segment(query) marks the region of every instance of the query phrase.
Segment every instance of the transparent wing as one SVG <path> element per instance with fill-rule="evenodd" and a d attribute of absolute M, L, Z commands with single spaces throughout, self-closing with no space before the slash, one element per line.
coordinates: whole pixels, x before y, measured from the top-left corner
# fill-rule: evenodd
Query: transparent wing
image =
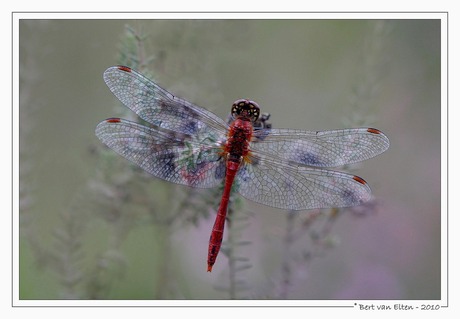
<path fill-rule="evenodd" d="M 164 180 L 193 187 L 205 188 L 214 187 L 220 184 L 224 176 L 225 168 L 219 154 L 221 150 L 220 145 L 209 138 L 203 141 L 198 141 L 192 137 L 170 131 L 147 127 L 133 122 L 117 118 L 110 118 L 98 124 L 96 128 L 96 135 L 102 142 L 122 156 L 136 164 L 149 173 Z"/>
<path fill-rule="evenodd" d="M 358 162 L 371 158 L 384 152 L 389 146 L 389 140 L 381 131 L 371 128 L 358 128 L 354 129 L 349 129 L 315 132 L 311 131 L 288 129 L 266 129 L 255 131 L 255 136 L 262 136 L 264 137 L 251 144 L 251 149 L 255 154 L 259 153 L 272 158 L 276 158 L 280 161 L 292 162 L 304 165 L 319 167 L 335 167 Z"/>
<path fill-rule="evenodd" d="M 225 135 L 225 131 L 228 126 L 224 121 L 214 114 L 200 107 L 194 105 L 173 95 L 157 85 L 152 81 L 136 71 L 124 66 L 114 66 L 107 69 L 104 73 L 104 80 L 111 91 L 121 102 L 133 111 L 140 117 L 146 121 L 156 126 L 191 135 L 196 134 L 203 134 L 213 130 L 217 130 Z"/>
<path fill-rule="evenodd" d="M 238 192 L 246 198 L 256 202 L 281 209 L 296 210 L 336 207 L 346 207 L 359 205 L 371 199 L 371 189 L 361 177 L 335 171 L 298 166 L 287 165 L 274 159 L 254 157 L 251 158 L 253 164 L 244 164 L 237 174 L 236 181 Z"/>

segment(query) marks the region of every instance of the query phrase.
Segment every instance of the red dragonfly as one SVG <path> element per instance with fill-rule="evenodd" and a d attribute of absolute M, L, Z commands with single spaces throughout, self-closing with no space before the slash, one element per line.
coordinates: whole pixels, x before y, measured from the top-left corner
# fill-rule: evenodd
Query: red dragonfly
<path fill-rule="evenodd" d="M 97 125 L 96 135 L 107 146 L 153 175 L 167 181 L 198 188 L 209 188 L 219 186 L 224 180 L 224 190 L 210 238 L 208 250 L 207 271 L 211 271 L 221 247 L 228 204 L 232 185 L 242 196 L 255 202 L 285 210 L 302 210 L 318 208 L 345 207 L 359 205 L 371 199 L 371 190 L 367 183 L 358 176 L 321 168 L 334 167 L 366 160 L 384 152 L 389 146 L 389 139 L 380 131 L 373 128 L 361 128 L 325 131 L 309 131 L 293 129 L 258 128 L 259 107 L 256 102 L 244 99 L 237 100 L 231 107 L 232 120 L 228 123 L 211 112 L 177 97 L 162 88 L 141 74 L 126 66 L 112 66 L 105 71 L 104 80 L 114 95 L 126 106 L 151 125 L 146 126 L 120 118 L 108 118 Z"/>

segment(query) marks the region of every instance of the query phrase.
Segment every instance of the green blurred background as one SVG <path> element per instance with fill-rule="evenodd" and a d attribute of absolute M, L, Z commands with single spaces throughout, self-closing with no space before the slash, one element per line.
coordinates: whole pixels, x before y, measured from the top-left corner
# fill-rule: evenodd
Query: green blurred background
<path fill-rule="evenodd" d="M 20 299 L 284 299 L 437 299 L 441 298 L 440 227 L 441 214 L 440 163 L 441 136 L 440 83 L 440 20 L 20 20 Z M 296 215 L 243 200 L 236 200 L 234 225 L 227 235 L 233 236 L 232 252 L 220 255 L 212 273 L 206 273 L 207 246 L 220 190 L 195 191 L 150 178 L 105 148 L 94 134 L 95 126 L 103 119 L 114 116 L 133 117 L 118 102 L 103 82 L 102 74 L 106 68 L 122 61 L 140 69 L 169 91 L 226 118 L 233 100 L 247 98 L 257 101 L 264 112 L 269 112 L 274 127 L 325 130 L 357 126 L 377 127 L 388 135 L 392 144 L 386 153 L 350 169 L 368 181 L 377 200 L 367 207 L 337 211 L 300 212 Z"/>

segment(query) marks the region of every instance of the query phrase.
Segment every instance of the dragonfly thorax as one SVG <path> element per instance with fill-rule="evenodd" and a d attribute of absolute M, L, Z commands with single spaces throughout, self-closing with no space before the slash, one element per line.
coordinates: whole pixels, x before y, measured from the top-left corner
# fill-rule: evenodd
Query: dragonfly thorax
<path fill-rule="evenodd" d="M 260 108 L 258 104 L 256 102 L 245 99 L 241 99 L 239 100 L 238 100 L 233 103 L 231 113 L 233 118 L 235 119 L 239 118 L 251 121 L 252 122 L 256 122 L 260 114 Z"/>

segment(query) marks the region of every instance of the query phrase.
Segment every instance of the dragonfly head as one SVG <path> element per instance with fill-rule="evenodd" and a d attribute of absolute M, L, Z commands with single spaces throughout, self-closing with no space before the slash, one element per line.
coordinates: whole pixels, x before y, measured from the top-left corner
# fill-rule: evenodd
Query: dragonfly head
<path fill-rule="evenodd" d="M 260 114 L 260 108 L 258 104 L 256 102 L 245 99 L 242 99 L 235 101 L 232 106 L 231 114 L 234 119 L 240 118 L 249 120 L 252 122 L 256 122 Z"/>

